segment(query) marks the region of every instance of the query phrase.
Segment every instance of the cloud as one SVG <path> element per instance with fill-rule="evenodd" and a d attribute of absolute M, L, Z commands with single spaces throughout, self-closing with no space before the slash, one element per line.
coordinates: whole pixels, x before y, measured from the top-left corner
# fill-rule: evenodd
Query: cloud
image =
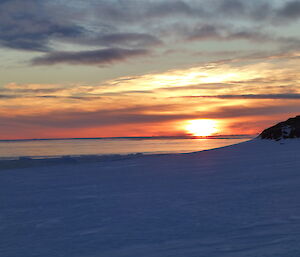
<path fill-rule="evenodd" d="M 28 0 L 24 1 L 18 0 L 12 1 L 1 1 L 0 6 L 0 44 L 5 47 L 22 50 L 39 51 L 49 51 L 50 49 L 49 43 L 51 39 L 55 39 L 71 37 L 76 37 L 82 34 L 84 29 L 79 25 L 75 25 L 70 22 L 61 23 L 51 18 L 47 12 L 45 5 L 42 1 L 34 0 Z"/>
<path fill-rule="evenodd" d="M 133 49 L 111 48 L 106 49 L 96 50 L 87 51 L 75 52 L 52 52 L 41 57 L 36 58 L 32 60 L 32 65 L 51 65 L 63 63 L 71 64 L 84 65 L 106 65 L 127 60 L 133 57 L 149 55 L 149 51 L 145 49 Z"/>
<path fill-rule="evenodd" d="M 78 43 L 89 45 L 94 45 L 98 46 L 100 45 L 108 47 L 114 46 L 115 47 L 125 47 L 123 46 L 134 48 L 146 47 L 157 46 L 162 44 L 162 41 L 156 37 L 152 35 L 145 33 L 106 33 L 102 35 L 93 35 L 90 37 L 79 38 Z"/>
<path fill-rule="evenodd" d="M 233 83 L 232 84 L 228 83 L 200 83 L 202 84 L 178 86 L 164 87 L 155 90 L 158 91 L 178 91 L 193 90 L 210 89 L 214 90 L 218 89 L 235 87 L 237 85 Z"/>
<path fill-rule="evenodd" d="M 12 95 L 4 94 L 0 94 L 0 99 L 10 99 L 17 98 L 20 96 Z"/>
<path fill-rule="evenodd" d="M 27 28 L 22 27 L 24 26 L 19 27 L 17 31 L 14 23 L 10 26 L 6 26 L 0 25 L 1 32 L 0 37 L 0 44 L 6 47 L 16 49 L 22 50 L 37 51 L 45 52 L 50 51 L 49 43 L 50 39 L 68 37 L 78 36 L 81 32 L 81 28 L 74 26 L 62 26 L 55 24 L 45 24 L 45 27 L 28 33 L 21 31 Z M 39 25 L 40 21 L 33 21 L 32 19 L 32 24 L 28 26 L 34 26 L 33 23 L 38 23 Z"/>
<path fill-rule="evenodd" d="M 278 5 L 274 2 L 270 3 L 270 1 L 258 0 L 247 1 L 237 0 L 217 0 L 212 2 L 215 6 L 211 7 L 211 14 L 219 14 L 223 18 L 228 19 L 240 19 L 255 22 L 255 23 L 270 20 L 274 16 L 274 12 Z"/>
<path fill-rule="evenodd" d="M 10 88 L 8 87 L 0 88 L 0 92 L 3 92 L 15 95 L 18 94 L 28 94 L 30 95 L 41 94 L 56 93 L 65 89 L 63 88 L 54 87 L 50 88 L 32 88 L 24 86 L 24 88 L 18 87 L 20 88 Z"/>
<path fill-rule="evenodd" d="M 94 111 L 66 110 L 54 111 L 47 113 L 41 113 L 9 116 L 0 114 L 1 124 L 8 126 L 30 126 L 33 128 L 44 128 L 67 129 L 90 128 L 110 126 L 120 126 L 138 124 L 143 124 L 144 127 L 147 124 L 153 124 L 169 122 L 176 122 L 189 120 L 206 118 L 209 119 L 228 119 L 237 118 L 258 117 L 262 117 L 270 115 L 285 114 L 297 113 L 299 110 L 299 104 L 293 103 L 289 105 L 246 106 L 241 105 L 217 107 L 210 111 L 201 111 L 181 113 L 179 112 L 163 112 L 163 110 L 170 110 L 177 107 L 169 104 L 153 106 L 141 106 L 109 110 L 111 109 L 105 109 Z"/>
<path fill-rule="evenodd" d="M 288 19 L 295 19 L 300 18 L 300 1 L 292 1 L 288 2 L 281 8 L 277 11 L 278 16 L 281 17 Z"/>
<path fill-rule="evenodd" d="M 199 113 L 199 118 L 221 119 L 236 118 L 255 117 L 264 116 L 268 116 L 272 115 L 273 116 L 277 114 L 284 114 L 299 113 L 299 104 L 295 103 L 288 105 L 276 105 L 248 106 L 244 105 L 219 107 L 212 111 L 210 111 Z"/>
<path fill-rule="evenodd" d="M 163 113 L 153 112 L 160 110 L 168 110 L 175 106 L 165 104 L 167 105 L 147 106 L 141 106 L 118 109 L 110 110 L 111 109 L 106 109 L 94 111 L 72 111 L 64 110 L 40 114 L 17 115 L 9 117 L 5 116 L 0 117 L 1 123 L 14 124 L 20 124 L 44 127 L 61 128 L 82 128 L 106 126 L 116 125 L 139 124 L 175 121 L 189 119 L 194 119 L 198 117 L 197 114 Z M 153 113 L 149 113 L 150 110 Z"/>
<path fill-rule="evenodd" d="M 280 39 L 275 33 L 268 33 L 268 29 L 274 20 L 281 24 L 285 24 L 282 20 L 290 20 L 300 17 L 300 1 L 288 1 L 280 5 L 278 1 L 274 2 L 259 0 L 248 1 L 234 0 L 213 0 L 209 1 L 183 0 L 163 0 L 149 1 L 143 0 L 139 1 L 127 0 L 101 0 L 97 1 L 91 0 L 84 1 L 80 0 L 69 1 L 31 0 L 12 0 L 10 1 L 0 1 L 0 45 L 9 48 L 22 50 L 48 52 L 61 52 L 60 43 L 67 43 L 71 48 L 74 44 L 79 45 L 112 48 L 149 48 L 155 46 L 163 48 L 172 48 L 171 42 L 185 42 L 186 37 L 192 40 L 217 40 L 230 41 L 243 39 L 258 42 L 267 41 L 288 44 L 293 38 Z M 246 28 L 234 28 L 232 24 L 243 24 Z M 294 44 L 298 44 L 299 40 L 294 40 Z"/>
<path fill-rule="evenodd" d="M 200 4 L 194 1 L 169 0 L 147 1 L 143 0 L 139 1 L 134 1 L 130 0 L 124 1 L 119 1 L 111 0 L 109 1 L 98 1 L 98 4 L 94 5 L 93 6 L 95 18 L 107 20 L 112 21 L 119 24 L 124 23 L 128 24 L 137 22 L 143 22 L 146 20 L 158 20 L 167 19 L 171 17 L 183 17 L 181 16 L 190 17 L 197 17 L 204 14 Z"/>
<path fill-rule="evenodd" d="M 273 38 L 268 35 L 261 32 L 254 31 L 248 30 L 239 30 L 235 32 L 230 32 L 224 39 L 235 40 L 243 39 L 253 41 L 271 41 L 276 39 L 274 38 Z"/>
<path fill-rule="evenodd" d="M 53 99 L 72 100 L 84 100 L 82 101 L 98 100 L 102 98 L 99 96 L 78 96 L 60 95 L 37 95 L 19 94 L 8 95 L 10 94 L 0 94 L 0 99 L 21 99 L 19 98 L 26 99 L 36 99 L 40 98 L 45 99 Z"/>
<path fill-rule="evenodd" d="M 277 99 L 281 100 L 286 99 L 288 100 L 289 99 L 293 100 L 300 99 L 300 94 L 296 93 L 291 93 L 293 94 L 250 94 L 230 95 L 212 95 L 192 96 L 181 96 L 184 98 L 210 98 L 229 99 L 275 99 L 273 100 Z"/>
<path fill-rule="evenodd" d="M 201 9 L 197 8 L 192 8 L 195 7 L 195 4 L 193 5 L 192 6 L 185 1 L 179 1 L 174 0 L 170 1 L 166 0 L 166 1 L 159 2 L 155 3 L 155 2 L 151 5 L 149 5 L 148 9 L 145 14 L 149 17 L 161 17 L 179 15 L 189 16 L 192 15 L 198 15 L 202 14 L 202 13 Z"/>
<path fill-rule="evenodd" d="M 189 37 L 190 40 L 201 40 L 214 39 L 218 39 L 223 37 L 220 30 L 217 26 L 211 25 L 203 25 L 203 26 L 194 30 Z"/>
<path fill-rule="evenodd" d="M 274 41 L 276 40 L 282 42 L 282 41 L 287 42 L 291 42 L 291 38 L 286 39 L 282 38 L 278 39 L 265 33 L 260 30 L 255 30 L 251 28 L 236 28 L 223 25 L 215 25 L 207 24 L 196 28 L 192 31 L 188 32 L 187 37 L 188 40 L 201 40 L 199 41 L 208 40 L 220 40 L 224 41 L 239 40 L 246 40 L 259 42 L 266 41 Z"/>
<path fill-rule="evenodd" d="M 245 6 L 244 2 L 242 2 L 238 0 L 222 0 L 224 1 L 220 1 L 220 7 L 219 7 L 221 12 L 226 14 L 229 15 L 244 15 L 246 11 L 247 7 Z"/>

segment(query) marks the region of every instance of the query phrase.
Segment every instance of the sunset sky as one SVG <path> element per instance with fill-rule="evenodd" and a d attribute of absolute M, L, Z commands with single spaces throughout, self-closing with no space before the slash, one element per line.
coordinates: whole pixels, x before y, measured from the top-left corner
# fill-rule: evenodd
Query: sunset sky
<path fill-rule="evenodd" d="M 197 135 L 197 127 L 210 126 L 208 134 L 226 135 L 237 134 L 256 134 L 266 127 L 300 113 L 300 1 L 274 0 L 177 0 L 0 0 L 0 132 L 0 139 L 86 137 Z"/>

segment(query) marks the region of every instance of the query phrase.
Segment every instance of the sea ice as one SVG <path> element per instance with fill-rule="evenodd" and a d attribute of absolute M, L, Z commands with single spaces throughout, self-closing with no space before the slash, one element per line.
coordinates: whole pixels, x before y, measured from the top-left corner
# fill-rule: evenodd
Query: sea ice
<path fill-rule="evenodd" d="M 60 162 L 49 165 L 34 165 L 30 167 L 4 169 L 0 171 L 0 256 L 7 257 L 69 257 L 90 257 L 94 256 L 113 257 L 267 257 L 300 257 L 300 160 L 299 156 L 300 140 L 296 139 L 283 140 L 284 144 L 275 141 L 255 139 L 241 144 L 197 153 L 154 156 L 143 156 L 118 160 L 85 162 Z"/>

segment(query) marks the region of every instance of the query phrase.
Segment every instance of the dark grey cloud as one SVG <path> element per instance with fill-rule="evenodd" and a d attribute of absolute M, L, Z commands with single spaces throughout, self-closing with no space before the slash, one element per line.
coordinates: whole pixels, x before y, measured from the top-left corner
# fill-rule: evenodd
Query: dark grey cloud
<path fill-rule="evenodd" d="M 149 21 L 153 22 L 154 20 L 161 19 L 174 19 L 183 17 L 189 20 L 192 19 L 201 19 L 214 21 L 219 20 L 223 21 L 224 17 L 228 19 L 238 19 L 242 18 L 244 20 L 260 21 L 269 19 L 276 15 L 276 11 L 280 6 L 265 0 L 254 0 L 250 1 L 238 0 L 212 0 L 208 1 L 200 0 L 168 0 L 148 1 L 144 0 L 138 1 L 128 0 L 124 1 L 120 0 L 103 1 L 96 1 L 93 7 L 95 16 L 102 17 L 106 20 L 111 20 L 117 23 L 130 23 Z"/>
<path fill-rule="evenodd" d="M 276 12 L 278 12 L 278 16 L 283 17 L 287 19 L 295 19 L 300 18 L 300 1 L 291 1 L 289 2 L 288 2 L 281 8 Z"/>
<path fill-rule="evenodd" d="M 274 13 L 276 11 L 274 11 L 276 7 L 272 6 L 272 5 L 271 1 L 256 1 L 258 2 L 253 2 L 254 4 L 255 5 L 251 8 L 250 15 L 249 15 L 251 20 L 255 22 L 268 21 L 274 17 L 275 16 Z M 253 1 L 249 1 L 250 4 Z"/>
<path fill-rule="evenodd" d="M 110 20 L 116 23 L 130 23 L 143 22 L 147 20 L 152 22 L 157 19 L 161 19 L 179 17 L 185 16 L 186 17 L 198 17 L 204 15 L 204 12 L 202 8 L 202 3 L 196 2 L 197 1 L 171 0 L 148 1 L 144 0 L 139 1 L 125 0 L 113 0 L 109 1 L 98 1 L 93 4 L 94 13 L 96 17 L 100 17 L 106 20 Z"/>
<path fill-rule="evenodd" d="M 292 21 L 300 16 L 300 1 L 273 2 L 262 0 L 245 1 L 241 0 L 213 0 L 209 1 L 199 0 L 163 0 L 149 1 L 143 0 L 139 1 L 131 0 L 89 0 L 59 1 L 41 0 L 1 0 L 0 5 L 0 45 L 9 48 L 34 51 L 55 52 L 61 52 L 56 42 L 63 42 L 71 45 L 78 44 L 88 47 L 93 46 L 111 48 L 149 48 L 154 46 L 168 48 L 173 46 L 169 42 L 176 40 L 182 42 L 187 38 L 191 40 L 220 40 L 224 41 L 244 39 L 257 42 L 272 41 L 287 44 L 299 44 L 299 39 L 295 38 L 281 38 L 273 33 L 267 33 L 261 28 L 266 28 L 275 22 L 285 24 L 287 20 Z M 246 28 L 241 27 L 237 24 L 247 24 Z"/>
<path fill-rule="evenodd" d="M 232 40 L 236 40 L 243 39 L 253 41 L 271 41 L 276 39 L 274 38 L 273 38 L 268 35 L 258 31 L 250 30 L 239 30 L 241 31 L 231 32 L 224 38 L 227 39 Z"/>
<path fill-rule="evenodd" d="M 203 25 L 203 26 L 196 28 L 192 32 L 190 36 L 189 34 L 189 39 L 192 40 L 204 40 L 215 39 L 219 39 L 223 38 L 222 32 L 221 29 L 214 25 Z"/>
<path fill-rule="evenodd" d="M 81 32 L 80 28 L 75 26 L 62 26 L 55 24 L 44 24 L 46 26 L 42 30 L 38 30 L 29 32 L 23 32 L 22 29 L 24 28 L 19 28 L 19 30 L 14 30 L 15 25 L 3 26 L 5 25 L 0 25 L 1 32 L 0 37 L 0 44 L 6 47 L 16 49 L 34 51 L 41 51 L 45 52 L 50 50 L 49 41 L 51 39 L 63 37 L 71 37 L 79 35 Z M 32 25 L 29 26 L 33 26 L 35 22 L 43 26 L 40 21 L 32 21 Z"/>
<path fill-rule="evenodd" d="M 152 21 L 156 19 L 174 19 L 183 17 L 189 19 L 195 18 L 196 19 L 202 18 L 206 21 L 211 21 L 215 22 L 217 20 L 224 22 L 224 19 L 240 19 L 255 22 L 270 21 L 273 19 L 277 19 L 282 14 L 286 15 L 290 14 L 289 10 L 296 6 L 295 1 L 286 1 L 281 4 L 278 2 L 272 2 L 265 0 L 254 0 L 250 1 L 238 0 L 212 0 L 208 1 L 198 0 L 170 0 L 148 1 L 144 0 L 138 1 L 126 0 L 128 1 L 121 1 L 112 0 L 110 1 L 104 1 L 90 2 L 92 7 L 93 3 L 95 16 L 101 17 L 105 20 L 110 20 L 116 23 L 127 23 L 144 22 L 145 20 Z"/>
<path fill-rule="evenodd" d="M 287 0 L 279 2 L 272 1 L 258 0 L 247 1 L 239 0 L 216 0 L 212 2 L 210 12 L 215 14 L 219 13 L 220 16 L 228 19 L 229 18 L 247 20 L 257 23 L 262 22 L 275 23 L 279 24 L 283 22 L 282 18 L 289 20 L 293 20 L 300 17 L 300 0 Z"/>
<path fill-rule="evenodd" d="M 53 52 L 37 58 L 33 59 L 32 62 L 33 65 L 51 65 L 63 63 L 71 64 L 90 65 L 106 65 L 127 60 L 133 57 L 149 55 L 149 51 L 145 49 L 130 49 L 112 48 L 107 49 L 97 50 L 88 51 L 74 52 Z"/>
<path fill-rule="evenodd" d="M 210 10 L 212 13 L 217 14 L 223 18 L 250 20 L 251 21 L 259 22 L 271 19 L 274 15 L 276 7 L 275 3 L 270 3 L 270 1 L 258 0 L 247 1 L 239 0 L 216 0 L 212 2 Z"/>
<path fill-rule="evenodd" d="M 220 7 L 219 7 L 221 12 L 226 14 L 229 15 L 244 15 L 246 12 L 247 8 L 244 2 L 237 0 L 222 0 L 224 1 L 220 1 Z"/>
<path fill-rule="evenodd" d="M 118 29 L 113 27 L 114 20 L 108 20 L 109 25 L 105 25 L 106 21 L 102 21 L 100 25 L 96 25 L 101 29 L 91 29 L 82 23 L 72 17 L 72 6 L 75 10 L 76 2 L 79 2 L 74 0 L 74 6 L 70 5 L 66 6 L 61 3 L 59 11 L 51 6 L 51 1 L 43 0 L 29 0 L 25 1 L 19 0 L 13 0 L 9 1 L 0 1 L 0 44 L 5 47 L 24 50 L 37 51 L 49 51 L 51 48 L 50 40 L 59 40 L 74 43 L 80 43 L 86 45 L 103 45 L 111 47 L 117 46 L 138 47 L 151 46 L 161 44 L 161 40 L 150 34 L 138 32 L 117 32 Z M 93 10 L 91 5 L 88 11 L 92 19 L 91 14 Z M 125 13 L 125 10 L 119 10 Z"/>
<path fill-rule="evenodd" d="M 10 1 L 1 1 L 0 6 L 0 43 L 1 45 L 9 48 L 34 51 L 48 51 L 50 48 L 49 41 L 52 39 L 75 37 L 81 35 L 84 29 L 80 25 L 72 24 L 71 22 L 61 23 L 52 18 L 52 14 L 48 14 L 46 8 L 45 3 L 48 1 L 30 0 L 23 1 L 21 0 L 12 0 Z"/>
<path fill-rule="evenodd" d="M 146 16 L 150 17 L 150 18 L 171 16 L 178 15 L 190 16 L 191 15 L 199 15 L 203 14 L 203 12 L 198 5 L 195 9 L 195 5 L 190 5 L 188 2 L 184 1 L 180 1 L 176 0 L 170 1 L 166 0 L 168 1 L 155 2 L 151 5 L 149 5 L 148 9 L 146 12 Z"/>

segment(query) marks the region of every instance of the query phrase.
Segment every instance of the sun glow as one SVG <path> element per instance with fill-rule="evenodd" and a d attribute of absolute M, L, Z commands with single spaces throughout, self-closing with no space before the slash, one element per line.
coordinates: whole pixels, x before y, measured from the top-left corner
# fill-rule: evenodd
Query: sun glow
<path fill-rule="evenodd" d="M 204 83 L 221 83 L 229 80 L 233 80 L 239 77 L 239 75 L 235 73 L 231 73 L 217 74 L 219 75 L 215 74 L 211 73 L 213 74 L 207 74 L 206 77 L 201 78 L 201 81 Z"/>
<path fill-rule="evenodd" d="M 191 134 L 195 136 L 209 136 L 217 132 L 218 131 L 217 126 L 217 122 L 214 120 L 203 119 L 199 120 L 190 120 L 185 127 L 186 131 Z"/>

